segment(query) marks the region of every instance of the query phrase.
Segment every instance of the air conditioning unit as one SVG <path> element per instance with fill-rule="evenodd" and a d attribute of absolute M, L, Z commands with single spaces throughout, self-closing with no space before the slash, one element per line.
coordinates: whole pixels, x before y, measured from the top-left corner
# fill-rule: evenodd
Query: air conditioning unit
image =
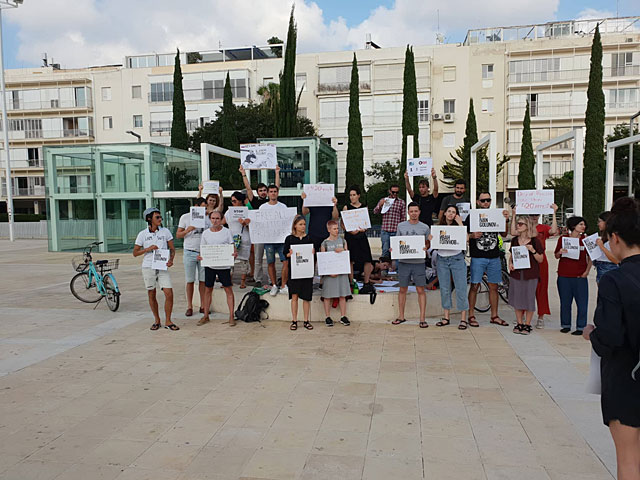
<path fill-rule="evenodd" d="M 432 116 L 432 120 L 436 121 L 438 120 L 442 120 L 442 114 L 437 113 L 433 113 Z"/>
<path fill-rule="evenodd" d="M 453 123 L 454 121 L 454 114 L 452 113 L 445 113 L 444 116 L 444 122 L 447 123 Z"/>

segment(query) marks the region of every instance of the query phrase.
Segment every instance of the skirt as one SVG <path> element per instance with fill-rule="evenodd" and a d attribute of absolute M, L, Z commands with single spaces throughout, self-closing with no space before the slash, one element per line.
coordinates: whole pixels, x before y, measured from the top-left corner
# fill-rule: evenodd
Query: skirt
<path fill-rule="evenodd" d="M 351 290 L 349 282 L 349 276 L 345 274 L 335 277 L 327 276 L 323 276 L 322 281 L 322 298 L 336 298 L 351 296 Z"/>
<path fill-rule="evenodd" d="M 368 239 L 365 234 L 359 235 L 361 234 L 356 235 L 346 234 L 345 237 L 350 254 L 350 261 L 356 263 L 372 263 L 372 255 Z"/>
<path fill-rule="evenodd" d="M 509 303 L 515 310 L 535 311 L 536 307 L 536 290 L 539 279 L 525 280 L 518 279 L 511 277 L 509 285 Z"/>
<path fill-rule="evenodd" d="M 298 295 L 299 298 L 305 301 L 311 301 L 313 292 L 313 278 L 305 278 L 303 279 L 288 279 L 287 285 L 289 290 L 289 298 L 291 301 L 293 294 Z"/>

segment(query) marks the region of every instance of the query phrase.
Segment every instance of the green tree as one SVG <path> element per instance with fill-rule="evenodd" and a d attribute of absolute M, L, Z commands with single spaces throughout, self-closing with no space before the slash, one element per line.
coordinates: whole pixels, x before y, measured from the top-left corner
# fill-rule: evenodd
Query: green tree
<path fill-rule="evenodd" d="M 235 119 L 236 109 L 233 103 L 232 89 L 231 89 L 229 73 L 227 73 L 224 89 L 221 122 L 221 141 L 220 146 L 233 151 L 239 151 L 239 144 L 236 129 L 236 121 Z M 220 171 L 219 178 L 222 183 L 223 188 L 232 188 L 241 184 L 242 179 L 237 167 L 237 161 L 229 157 L 221 156 L 217 156 L 218 163 L 220 166 Z"/>
<path fill-rule="evenodd" d="M 554 192 L 555 203 L 559 206 L 561 211 L 567 208 L 573 206 L 573 171 L 566 171 L 563 175 L 550 178 L 545 182 L 544 188 L 549 189 L 553 189 L 555 193 Z"/>
<path fill-rule="evenodd" d="M 523 129 L 521 151 L 519 163 L 518 183 L 518 187 L 520 190 L 535 189 L 535 178 L 534 174 L 535 158 L 532 143 L 532 138 L 530 124 L 530 115 L 529 102 L 527 99 L 525 114 L 523 124 Z"/>
<path fill-rule="evenodd" d="M 280 98 L 277 112 L 275 137 L 292 137 L 298 134 L 296 130 L 297 122 L 297 107 L 295 85 L 295 73 L 297 30 L 294 18 L 294 6 L 292 6 L 289 23 L 284 61 L 284 69 L 280 76 Z"/>
<path fill-rule="evenodd" d="M 594 231 L 597 227 L 597 216 L 604 209 L 605 185 L 604 132 L 605 110 L 605 99 L 602 87 L 602 47 L 599 27 L 596 25 L 591 52 L 589 82 L 587 92 L 587 105 L 585 115 L 585 123 L 586 127 L 584 157 L 583 215 L 587 222 L 590 231 Z"/>
<path fill-rule="evenodd" d="M 345 192 L 348 193 L 348 188 L 353 185 L 357 185 L 364 190 L 364 171 L 362 130 L 362 126 L 359 105 L 359 77 L 356 54 L 354 52 L 351 75 L 349 112 L 348 131 L 348 142 L 346 158 L 345 187 Z"/>
<path fill-rule="evenodd" d="M 413 135 L 413 158 L 419 157 L 419 142 L 418 111 L 418 106 L 414 56 L 413 49 L 407 46 L 405 57 L 403 85 L 403 100 L 402 123 L 402 149 L 398 181 L 404 185 L 404 172 L 406 171 L 407 151 L 407 136 Z"/>
<path fill-rule="evenodd" d="M 189 138 L 186 125 L 186 110 L 182 85 L 182 77 L 180 61 L 179 50 L 177 50 L 175 60 L 173 86 L 173 118 L 171 132 L 171 147 L 187 150 L 188 146 Z"/>
<path fill-rule="evenodd" d="M 279 46 L 271 47 L 271 51 L 276 57 L 281 58 L 282 56 L 282 45 L 277 45 Z M 276 36 L 273 36 L 267 40 L 267 44 L 271 45 L 275 45 L 284 43 L 280 38 Z"/>
<path fill-rule="evenodd" d="M 372 164 L 370 169 L 366 172 L 368 176 L 374 178 L 379 181 L 370 184 L 367 188 L 367 199 L 370 200 L 370 216 L 372 225 L 380 225 L 383 217 L 379 214 L 373 214 L 373 208 L 378 201 L 388 195 L 388 191 L 392 184 L 398 183 L 398 170 L 399 164 L 397 160 L 391 161 L 388 160 L 384 162 L 376 162 Z"/>
<path fill-rule="evenodd" d="M 626 146 L 615 148 L 614 169 L 616 173 L 625 177 L 628 179 L 629 148 Z M 640 191 L 640 143 L 635 143 L 633 147 L 633 157 L 634 161 L 633 178 L 633 192 Z M 629 137 L 629 126 L 626 124 L 619 124 L 614 127 L 613 132 L 605 138 L 607 143 Z M 638 129 L 635 125 L 633 135 L 638 134 Z"/>

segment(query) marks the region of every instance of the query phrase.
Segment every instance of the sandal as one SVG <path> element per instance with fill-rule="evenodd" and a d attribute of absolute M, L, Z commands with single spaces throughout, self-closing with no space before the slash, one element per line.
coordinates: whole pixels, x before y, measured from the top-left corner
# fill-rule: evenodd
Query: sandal
<path fill-rule="evenodd" d="M 521 334 L 523 331 L 523 325 L 521 324 L 515 324 L 513 329 L 513 333 L 517 334 Z"/>
<path fill-rule="evenodd" d="M 406 322 L 406 319 L 396 319 L 390 323 L 392 323 L 394 325 L 402 324 L 402 323 Z"/>
<path fill-rule="evenodd" d="M 531 325 L 530 325 L 524 324 L 526 325 L 522 325 L 521 332 L 521 334 L 525 335 L 529 335 L 531 333 L 532 329 Z"/>
<path fill-rule="evenodd" d="M 428 328 L 429 325 L 428 324 L 425 320 L 424 322 L 419 322 L 419 327 L 422 328 Z"/>
<path fill-rule="evenodd" d="M 490 323 L 502 326 L 506 326 L 510 325 L 505 321 L 503 320 L 498 316 L 494 317 L 491 317 Z"/>
<path fill-rule="evenodd" d="M 468 322 L 467 322 L 470 327 L 475 327 L 473 328 L 479 327 L 479 323 L 477 322 L 476 317 L 472 315 L 468 318 Z"/>
<path fill-rule="evenodd" d="M 297 330 L 297 321 L 292 321 L 292 322 L 290 326 L 290 330 L 294 331 Z"/>
<path fill-rule="evenodd" d="M 185 316 L 189 317 L 193 315 L 193 310 L 192 308 L 188 308 L 185 313 Z"/>
<path fill-rule="evenodd" d="M 161 325 L 159 323 L 155 323 L 151 326 L 150 330 L 155 331 L 159 329 Z"/>
<path fill-rule="evenodd" d="M 468 322 L 464 320 L 461 320 L 459 326 L 458 324 L 458 329 L 461 330 L 466 330 L 468 325 L 467 326 Z"/>
<path fill-rule="evenodd" d="M 449 325 L 450 324 L 450 320 L 446 318 L 443 317 L 442 320 L 436 323 L 436 326 L 440 327 Z"/>
<path fill-rule="evenodd" d="M 304 321 L 303 323 L 303 327 L 308 330 L 312 330 L 313 328 L 313 327 L 309 321 Z"/>
<path fill-rule="evenodd" d="M 164 329 L 168 329 L 172 331 L 177 331 L 181 329 L 177 326 L 178 325 L 171 323 L 173 324 L 167 325 L 165 325 Z"/>

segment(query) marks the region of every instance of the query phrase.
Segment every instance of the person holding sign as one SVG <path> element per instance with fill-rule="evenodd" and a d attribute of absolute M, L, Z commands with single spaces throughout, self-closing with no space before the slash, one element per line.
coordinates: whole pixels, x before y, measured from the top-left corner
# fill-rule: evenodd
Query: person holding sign
<path fill-rule="evenodd" d="M 389 190 L 389 196 L 380 200 L 372 212 L 375 214 L 382 213 L 381 237 L 382 249 L 382 256 L 389 256 L 390 238 L 396 235 L 398 224 L 406 219 L 406 208 L 404 200 L 398 197 L 400 188 L 397 184 L 392 184 Z"/>
<path fill-rule="evenodd" d="M 596 269 L 596 281 L 598 285 L 603 275 L 608 272 L 618 268 L 618 261 L 610 250 L 610 244 L 606 228 L 606 222 L 611 215 L 611 211 L 604 211 L 598 217 L 598 222 L 599 238 L 597 238 L 596 243 L 601 252 L 601 256 L 597 260 L 593 259 L 593 264 Z"/>
<path fill-rule="evenodd" d="M 206 213 L 207 223 L 209 216 L 210 212 L 214 210 L 218 211 L 222 213 L 224 208 L 223 193 L 223 189 L 220 185 L 218 189 L 219 190 L 219 194 L 211 193 L 207 194 L 205 198 L 206 200 Z M 204 185 L 200 183 L 199 188 L 198 198 L 202 197 L 203 193 Z"/>
<path fill-rule="evenodd" d="M 289 330 L 297 330 L 298 304 L 299 299 L 303 299 L 303 310 L 304 320 L 303 325 L 305 329 L 312 331 L 313 327 L 310 322 L 310 312 L 313 289 L 313 277 L 288 280 L 288 292 L 291 303 L 292 322 Z M 300 215 L 295 217 L 292 226 L 292 234 L 286 237 L 284 245 L 284 250 L 286 253 L 286 265 L 289 262 L 291 257 L 295 252 L 291 249 L 292 245 L 313 244 L 312 240 L 306 233 L 306 221 L 304 217 Z"/>
<path fill-rule="evenodd" d="M 165 328 L 173 331 L 180 330 L 171 320 L 173 304 L 173 291 L 170 276 L 167 270 L 156 269 L 152 268 L 154 251 L 158 249 L 168 249 L 170 253 L 166 266 L 168 268 L 172 266 L 175 252 L 173 237 L 170 231 L 162 226 L 162 215 L 157 208 L 152 207 L 146 209 L 142 215 L 149 226 L 137 234 L 133 252 L 134 257 L 144 255 L 142 266 L 142 274 L 147 291 L 149 304 L 155 320 L 150 329 L 155 331 L 159 329 L 161 325 L 156 294 L 156 288 L 162 289 L 165 296 L 164 310 L 165 314 Z"/>
<path fill-rule="evenodd" d="M 561 306 L 561 333 L 567 333 L 571 330 L 572 305 L 574 298 L 577 305 L 577 312 L 576 329 L 571 335 L 581 335 L 587 323 L 588 305 L 588 276 L 592 263 L 588 257 L 582 239 L 587 228 L 586 220 L 582 217 L 576 216 L 568 218 L 566 226 L 571 234 L 561 236 L 558 240 L 555 250 L 555 257 L 559 259 L 557 275 L 557 285 Z M 563 247 L 563 241 L 566 237 L 571 239 L 578 244 L 578 254 L 577 259 L 568 258 L 569 250 Z"/>
<path fill-rule="evenodd" d="M 397 325 L 405 322 L 405 309 L 407 293 L 410 282 L 412 281 L 416 287 L 420 312 L 420 319 L 419 324 L 420 328 L 427 328 L 428 324 L 425 319 L 426 309 L 426 295 L 425 291 L 426 279 L 426 275 L 424 258 L 416 259 L 401 259 L 397 261 L 398 277 L 400 287 L 398 297 L 399 316 L 391 323 Z M 425 247 L 423 247 L 425 254 L 429 247 L 429 243 L 430 227 L 419 221 L 420 211 L 419 204 L 412 202 L 408 206 L 409 220 L 399 224 L 397 230 L 399 236 L 425 236 Z"/>
<path fill-rule="evenodd" d="M 205 313 L 203 308 L 205 293 L 205 277 L 204 268 L 197 258 L 200 251 L 200 242 L 202 233 L 205 228 L 197 228 L 191 224 L 191 212 L 187 212 L 180 217 L 178 228 L 176 234 L 177 238 L 183 239 L 183 262 L 185 271 L 186 295 L 188 307 L 185 314 L 188 318 L 193 315 L 193 302 L 194 288 L 197 271 L 198 286 L 200 302 L 200 313 Z M 200 196 L 195 203 L 195 207 L 205 207 L 207 201 Z"/>
<path fill-rule="evenodd" d="M 234 311 L 234 295 L 232 287 L 231 274 L 230 267 L 217 267 L 215 268 L 205 267 L 205 283 L 206 289 L 204 311 L 204 315 L 197 323 L 198 326 L 204 325 L 210 321 L 209 316 L 212 294 L 216 278 L 222 285 L 226 295 L 229 312 L 229 326 L 235 326 Z M 211 223 L 211 227 L 203 232 L 201 240 L 201 248 L 206 245 L 228 244 L 235 244 L 230 230 L 222 227 L 222 215 L 219 211 L 215 210 L 209 214 L 209 219 Z M 234 260 L 237 256 L 237 251 L 234 245 L 233 252 Z M 203 257 L 199 255 L 198 260 L 203 261 Z"/>
<path fill-rule="evenodd" d="M 233 236 L 234 243 L 238 253 L 234 263 L 233 272 L 241 276 L 240 289 L 245 289 L 247 276 L 250 272 L 251 240 L 249 230 L 249 220 L 247 217 L 247 207 L 244 206 L 246 197 L 242 192 L 236 191 L 231 196 L 231 201 L 232 207 L 228 209 L 223 218 L 223 224 L 227 224 Z"/>
<path fill-rule="evenodd" d="M 532 329 L 531 324 L 536 305 L 536 292 L 539 275 L 539 265 L 544 261 L 544 248 L 537 238 L 537 232 L 535 228 L 536 220 L 528 216 L 520 215 L 515 218 L 517 235 L 512 238 L 510 249 L 511 253 L 509 261 L 510 280 L 509 285 L 509 303 L 515 310 L 517 322 L 512 332 L 525 335 L 530 334 Z M 522 252 L 526 255 L 523 260 L 529 259 L 529 267 L 521 268 L 515 260 Z"/>
<path fill-rule="evenodd" d="M 454 193 L 445 197 L 442 200 L 438 217 L 439 222 L 441 222 L 445 212 L 449 205 L 457 205 L 461 203 L 469 203 L 469 199 L 466 195 L 466 181 L 463 179 L 459 179 L 455 181 L 454 188 Z M 466 219 L 461 215 L 463 221 Z"/>
<path fill-rule="evenodd" d="M 281 293 L 288 294 L 287 280 L 288 270 L 286 266 L 286 262 L 287 258 L 285 254 L 284 245 L 280 243 L 276 244 L 264 244 L 264 248 L 266 253 L 268 269 L 268 273 L 271 283 L 270 295 L 274 296 L 278 294 L 279 288 L 277 285 L 277 281 L 275 261 L 276 252 L 283 264 L 281 272 L 281 284 L 282 286 Z M 259 211 L 264 212 L 272 211 L 280 209 L 286 211 L 288 207 L 285 204 L 278 201 L 279 187 L 276 185 L 270 185 L 268 188 L 268 202 L 260 206 Z"/>
<path fill-rule="evenodd" d="M 417 203 L 420 207 L 420 221 L 431 227 L 433 223 L 433 214 L 438 208 L 438 184 L 436 171 L 433 167 L 430 172 L 433 180 L 433 193 L 429 194 L 429 180 L 424 178 L 420 180 L 418 186 L 419 194 L 414 192 L 408 172 L 404 174 L 406 188 L 412 201 Z"/>
<path fill-rule="evenodd" d="M 363 287 L 358 291 L 363 294 L 371 294 L 374 290 L 370 277 L 373 270 L 373 262 L 370 245 L 366 233 L 366 229 L 360 228 L 361 229 L 350 231 L 346 231 L 344 236 L 351 256 L 352 267 L 352 271 L 362 272 L 363 278 Z M 343 207 L 343 211 L 361 209 L 366 209 L 367 205 L 360 203 L 361 192 L 360 188 L 354 185 L 349 188 L 349 203 Z"/>
<path fill-rule="evenodd" d="M 308 236 L 313 240 L 315 250 L 319 251 L 321 243 L 328 237 L 326 224 L 331 220 L 335 220 L 340 216 L 337 207 L 337 198 L 332 196 L 331 201 L 334 206 L 314 206 L 310 207 L 302 206 L 302 215 L 309 215 L 309 219 Z M 306 193 L 302 192 L 301 197 L 304 201 L 307 197 Z"/>
<path fill-rule="evenodd" d="M 346 298 L 351 295 L 348 274 L 343 274 L 339 275 L 332 275 L 323 277 L 322 290 L 323 303 L 326 317 L 325 322 L 328 327 L 333 326 L 333 321 L 330 315 L 330 310 L 333 299 L 339 299 L 339 304 L 341 315 L 340 323 L 346 326 L 350 326 L 350 322 L 346 315 Z M 321 243 L 321 252 L 334 252 L 339 253 L 348 249 L 346 241 L 339 236 L 339 228 L 337 220 L 329 220 L 326 225 L 329 236 Z"/>

